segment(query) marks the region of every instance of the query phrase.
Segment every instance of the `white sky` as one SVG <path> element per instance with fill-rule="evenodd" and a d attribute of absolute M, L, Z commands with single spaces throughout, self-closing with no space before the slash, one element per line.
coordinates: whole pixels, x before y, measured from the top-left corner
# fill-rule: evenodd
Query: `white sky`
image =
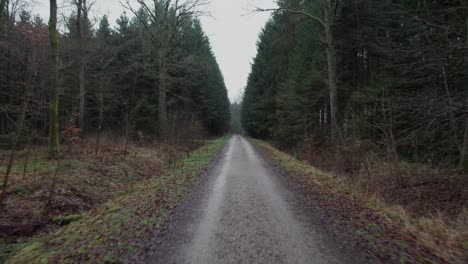
<path fill-rule="evenodd" d="M 274 0 L 210 0 L 210 4 L 205 8 L 210 12 L 211 16 L 206 16 L 201 18 L 204 30 L 209 37 L 213 50 L 222 70 L 231 101 L 239 99 L 246 84 L 247 78 L 250 71 L 250 64 L 253 58 L 256 54 L 256 43 L 259 33 L 269 17 L 270 13 L 256 13 L 252 14 L 252 10 L 256 7 L 275 7 Z M 112 25 L 115 21 L 125 9 L 121 5 L 119 0 L 95 0 L 95 4 L 92 12 L 94 17 L 100 17 L 105 14 L 109 15 L 109 19 Z M 31 7 L 34 14 L 39 13 L 46 23 L 48 19 L 48 0 L 36 0 L 37 4 Z M 65 4 L 66 0 L 59 0 L 59 13 L 66 13 L 70 6 Z M 130 16 L 129 12 L 126 13 Z"/>

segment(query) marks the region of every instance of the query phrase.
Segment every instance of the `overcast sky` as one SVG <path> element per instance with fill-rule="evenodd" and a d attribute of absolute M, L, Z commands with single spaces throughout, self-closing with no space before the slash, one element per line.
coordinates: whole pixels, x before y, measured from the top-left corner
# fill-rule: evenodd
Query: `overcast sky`
<path fill-rule="evenodd" d="M 231 101 L 239 99 L 245 86 L 248 75 L 250 71 L 250 64 L 256 53 L 256 43 L 259 33 L 269 17 L 268 13 L 260 13 L 250 14 L 255 7 L 275 7 L 274 0 L 211 0 L 210 5 L 206 7 L 212 16 L 206 16 L 201 18 L 204 29 L 209 37 L 216 57 L 223 73 Z M 115 21 L 125 9 L 121 5 L 118 0 L 97 0 L 92 13 L 94 17 L 100 17 L 107 13 L 111 22 Z M 31 7 L 34 13 L 39 13 L 47 22 L 48 18 L 48 0 L 36 0 L 38 4 Z M 58 0 L 60 11 L 64 12 L 70 7 L 64 4 L 66 0 Z"/>

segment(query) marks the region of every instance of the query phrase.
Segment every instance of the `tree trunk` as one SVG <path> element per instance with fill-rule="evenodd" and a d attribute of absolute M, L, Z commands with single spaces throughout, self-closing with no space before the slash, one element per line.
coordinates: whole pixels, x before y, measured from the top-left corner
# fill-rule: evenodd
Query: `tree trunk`
<path fill-rule="evenodd" d="M 464 129 L 464 133 L 463 144 L 460 151 L 460 157 L 459 166 L 462 171 L 467 172 L 468 172 L 468 91 L 468 76 L 465 76 L 465 85 L 467 88 L 465 92 L 466 101 L 465 104 L 465 116 L 464 120 L 465 124 Z M 466 19 L 466 31 L 465 35 L 466 41 L 466 46 L 468 49 L 468 1 L 466 1 L 467 14 Z M 468 57 L 465 57 L 466 62 L 465 62 L 468 67 Z"/>
<path fill-rule="evenodd" d="M 51 75 L 51 80 L 49 94 L 49 112 L 50 116 L 49 125 L 49 157 L 55 159 L 58 157 L 59 151 L 59 135 L 58 112 L 59 98 L 58 65 L 58 35 L 56 27 L 57 27 L 57 0 L 50 0 L 50 9 L 49 30 L 49 34 L 51 49 L 50 61 Z"/>
<path fill-rule="evenodd" d="M 85 130 L 85 98 L 86 94 L 85 85 L 85 69 L 83 56 L 81 56 L 80 62 L 79 83 L 80 92 L 79 99 L 79 113 L 80 111 L 79 119 L 79 123 L 80 133 L 82 134 Z"/>
<path fill-rule="evenodd" d="M 85 103 L 86 96 L 85 77 L 85 33 L 85 22 L 87 21 L 86 0 L 79 0 L 77 10 L 78 11 L 77 15 L 79 36 L 80 61 L 79 76 L 79 110 L 80 114 L 79 119 L 79 127 L 82 134 L 85 130 L 85 118 L 86 114 Z"/>
<path fill-rule="evenodd" d="M 450 123 L 449 121 L 450 137 L 450 142 L 451 146 L 453 146 L 457 145 L 457 125 L 456 123 L 454 111 L 452 109 L 454 104 L 453 103 L 450 92 L 448 83 L 446 70 L 445 67 L 444 62 L 441 63 L 441 68 L 442 76 L 444 81 L 444 85 L 448 100 L 448 105 L 449 105 L 448 109 L 449 113 L 448 112 Z"/>
<path fill-rule="evenodd" d="M 104 115 L 104 102 L 102 90 L 99 93 L 99 105 L 100 103 L 99 111 L 99 121 L 97 135 L 97 139 L 95 151 L 95 158 L 99 157 L 98 156 L 100 143 L 101 132 L 102 130 L 102 126 Z M 102 86 L 101 88 L 102 89 Z"/>
<path fill-rule="evenodd" d="M 37 161 L 38 151 L 35 147 L 34 153 L 33 170 L 33 179 L 34 183 L 36 183 L 37 169 Z"/>
<path fill-rule="evenodd" d="M 165 140 L 167 135 L 166 136 L 167 122 L 167 106 L 166 102 L 167 90 L 167 84 L 166 82 L 167 74 L 165 62 L 165 56 L 164 52 L 161 52 L 161 55 L 159 67 L 159 95 L 158 120 L 159 132 L 159 136 L 161 140 Z"/>
<path fill-rule="evenodd" d="M 125 113 L 125 129 L 124 134 L 125 132 L 124 139 L 124 159 L 126 159 L 128 148 L 128 144 L 129 126 L 129 114 L 127 110 Z"/>
<path fill-rule="evenodd" d="M 29 159 L 30 154 L 31 150 L 31 143 L 29 142 L 28 144 L 27 151 L 24 158 L 24 162 L 23 171 L 22 180 L 25 181 L 26 177 L 26 175 Z"/>
<path fill-rule="evenodd" d="M 130 130 L 132 125 L 132 121 L 131 119 L 133 115 L 134 107 L 135 95 L 135 91 L 137 80 L 137 75 L 135 72 L 135 74 L 132 87 L 132 94 L 130 102 L 130 108 L 126 110 L 125 115 L 125 123 L 124 150 L 124 158 L 125 160 L 127 155 L 128 149 L 128 140 Z"/>
<path fill-rule="evenodd" d="M 334 49 L 332 32 L 331 34 L 330 29 L 326 29 L 327 49 L 326 53 L 327 55 L 327 64 L 329 93 L 330 107 L 330 120 L 331 138 L 333 143 L 336 143 L 337 139 L 338 130 L 337 119 L 337 103 L 338 105 L 337 96 L 336 73 L 336 54 Z"/>
<path fill-rule="evenodd" d="M 467 113 L 465 113 L 465 122 L 464 135 L 464 139 L 463 144 L 461 150 L 460 163 L 459 165 L 461 170 L 465 172 L 468 172 L 468 98 L 466 104 L 466 109 Z"/>
<path fill-rule="evenodd" d="M 336 53 L 333 32 L 333 26 L 334 16 L 335 10 L 330 0 L 323 0 L 322 3 L 323 14 L 326 48 L 327 63 L 328 83 L 329 92 L 330 110 L 330 119 L 331 139 L 332 143 L 337 143 L 338 133 L 337 116 L 338 108 L 337 90 L 336 77 Z"/>

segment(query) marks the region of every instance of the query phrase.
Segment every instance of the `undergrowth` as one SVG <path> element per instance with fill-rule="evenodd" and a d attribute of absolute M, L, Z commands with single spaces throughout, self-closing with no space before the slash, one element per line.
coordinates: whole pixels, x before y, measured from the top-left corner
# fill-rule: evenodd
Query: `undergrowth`
<path fill-rule="evenodd" d="M 340 212 L 347 222 L 361 221 L 365 223 L 352 223 L 356 235 L 367 241 L 370 248 L 377 255 L 389 254 L 387 247 L 391 244 L 399 247 L 395 252 L 401 256 L 390 256 L 393 262 L 408 263 L 412 262 L 429 263 L 467 263 L 468 241 L 468 228 L 467 223 L 468 215 L 465 208 L 459 216 L 455 224 L 446 222 L 444 217 L 436 214 L 421 216 L 409 213 L 401 206 L 394 204 L 390 204 L 362 188 L 346 178 L 324 172 L 276 149 L 264 141 L 251 139 L 252 142 L 284 172 L 289 176 L 306 185 L 309 190 L 319 189 L 328 200 L 328 204 L 337 197 L 344 198 L 340 203 L 356 204 L 362 206 L 362 210 L 368 210 L 378 216 L 378 221 L 364 213 L 356 212 L 357 217 L 352 216 L 352 212 Z M 406 256 L 398 253 L 402 250 L 407 250 L 413 254 L 421 255 Z M 353 204 L 349 207 L 357 208 Z M 377 223 L 382 221 L 382 226 Z"/>
<path fill-rule="evenodd" d="M 187 191 L 192 180 L 203 172 L 208 167 L 215 155 L 223 146 L 228 138 L 224 137 L 213 141 L 193 152 L 187 157 L 168 167 L 163 175 L 157 175 L 129 189 L 121 195 L 86 214 L 82 215 L 77 221 L 51 234 L 35 239 L 17 252 L 7 263 L 113 263 L 127 258 L 139 250 L 138 238 L 152 234 L 162 226 L 166 217 L 177 204 Z"/>

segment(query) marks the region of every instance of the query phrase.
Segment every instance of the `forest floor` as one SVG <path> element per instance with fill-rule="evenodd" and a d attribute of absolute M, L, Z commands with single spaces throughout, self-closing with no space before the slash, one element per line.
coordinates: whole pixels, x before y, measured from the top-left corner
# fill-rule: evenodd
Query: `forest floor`
<path fill-rule="evenodd" d="M 53 237 L 59 239 L 59 233 L 76 221 L 88 223 L 96 217 L 102 214 L 104 208 L 109 211 L 104 215 L 121 214 L 128 212 L 121 208 L 120 202 L 115 202 L 123 197 L 134 197 L 137 190 L 141 190 L 143 184 L 149 184 L 160 189 L 163 194 L 159 199 L 170 194 L 165 187 L 166 182 L 160 182 L 163 176 L 181 169 L 184 163 L 199 155 L 201 159 L 195 162 L 194 172 L 200 171 L 209 161 L 210 156 L 220 142 L 211 143 L 200 151 L 191 152 L 195 147 L 176 147 L 165 144 L 146 144 L 129 146 L 128 151 L 125 156 L 120 145 L 116 145 L 112 140 L 104 141 L 96 159 L 92 142 L 81 142 L 69 148 L 65 147 L 62 151 L 64 155 L 59 162 L 47 159 L 45 147 L 34 147 L 29 150 L 22 150 L 17 153 L 7 191 L 7 198 L 4 210 L 0 215 L 0 263 L 24 248 L 37 247 L 43 239 Z M 57 173 L 57 182 L 50 206 L 46 211 L 46 202 L 49 195 L 55 170 Z M 0 171 L 5 171 L 9 151 L 0 151 Z M 148 219 L 142 225 L 150 226 L 154 224 L 155 219 Z M 70 255 L 82 250 L 77 244 L 74 252 L 70 247 Z M 180 189 L 174 189 L 174 192 L 184 192 Z M 105 236 L 101 235 L 101 240 L 106 240 Z M 148 212 L 161 209 L 157 207 Z M 183 178 L 182 184 L 189 178 Z M 160 204 L 167 205 L 169 201 Z M 183 169 L 180 173 L 186 173 Z M 203 143 L 199 142 L 198 147 Z"/>
<path fill-rule="evenodd" d="M 303 194 L 305 203 L 321 209 L 319 214 L 322 220 L 338 238 L 338 241 L 346 241 L 351 248 L 361 248 L 367 255 L 376 257 L 383 262 L 400 263 L 468 263 L 468 213 L 466 209 L 468 199 L 467 176 L 454 173 L 452 177 L 441 177 L 441 173 L 422 165 L 400 164 L 399 169 L 400 176 L 398 184 L 394 183 L 395 174 L 388 174 L 388 164 L 379 164 L 383 169 L 374 169 L 372 173 L 374 189 L 381 189 L 377 192 L 370 192 L 357 175 L 349 177 L 335 173 L 327 173 L 276 149 L 264 141 L 251 140 L 264 155 L 273 162 L 297 191 Z M 368 179 L 369 173 L 363 173 L 363 179 Z"/>

